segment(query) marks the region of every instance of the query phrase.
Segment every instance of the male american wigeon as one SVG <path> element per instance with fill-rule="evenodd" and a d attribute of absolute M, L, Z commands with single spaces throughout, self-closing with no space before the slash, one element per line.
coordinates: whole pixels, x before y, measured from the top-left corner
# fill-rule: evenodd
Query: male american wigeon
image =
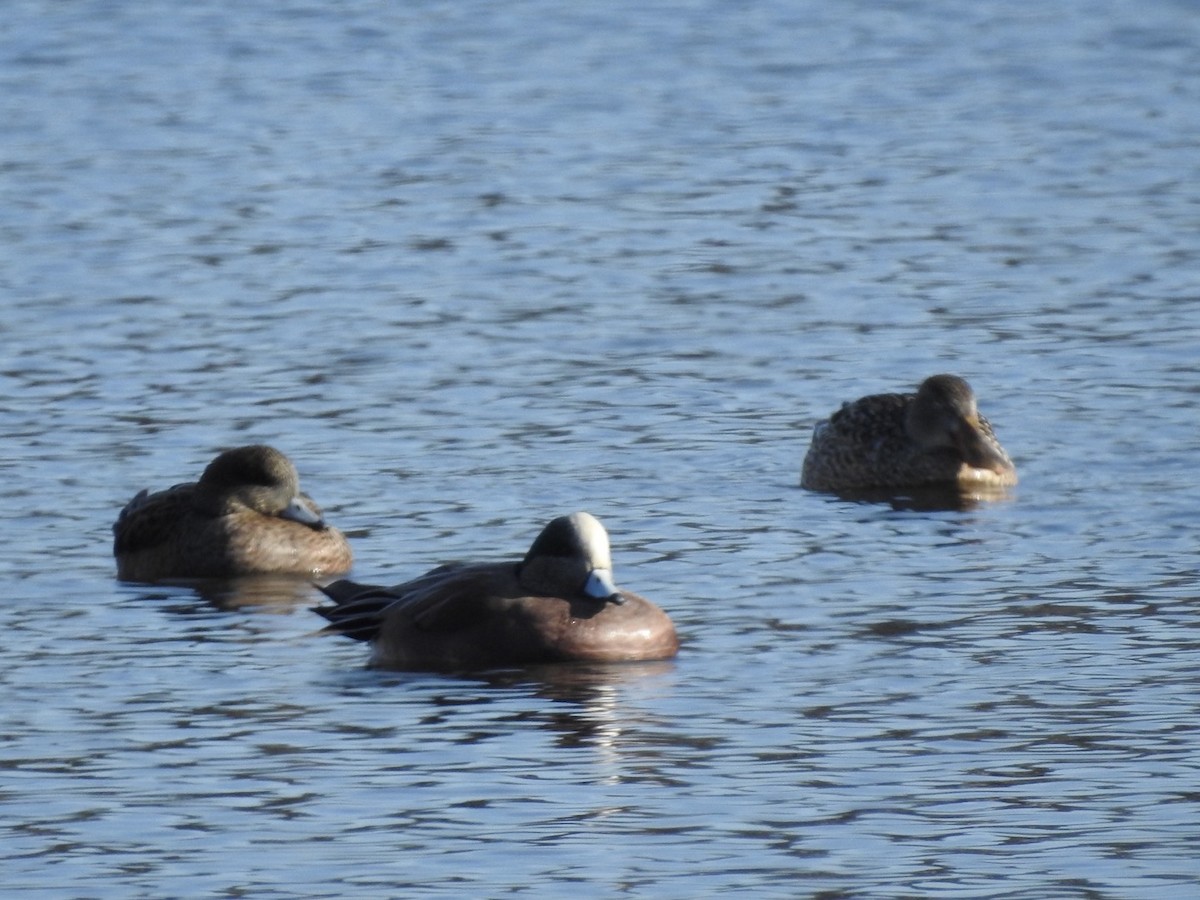
<path fill-rule="evenodd" d="M 964 378 L 942 373 L 926 379 L 915 393 L 874 394 L 849 403 L 816 426 L 802 467 L 801 487 L 823 491 L 848 491 L 871 488 L 891 488 L 944 484 L 985 487 L 1005 487 L 1017 484 L 1016 468 L 996 437 L 988 420 L 978 412 L 974 393 Z"/>
<path fill-rule="evenodd" d="M 614 586 L 608 535 L 598 520 L 584 511 L 552 520 L 538 536 L 522 561 L 515 562 L 444 565 L 406 583 L 387 589 L 340 580 L 321 589 L 337 604 L 315 610 L 332 622 L 326 629 L 372 644 L 372 665 L 402 669 L 472 669 L 562 661 L 617 661 L 666 659 L 676 655 L 679 645 L 674 626 L 665 612 L 649 600 Z"/>
<path fill-rule="evenodd" d="M 306 495 L 300 493 L 296 469 L 284 454 L 269 446 L 255 445 L 228 450 L 215 457 L 197 482 L 180 484 L 153 494 L 144 489 L 128 503 L 113 526 L 114 550 L 120 579 L 134 581 L 199 578 L 222 578 L 260 574 L 290 574 L 308 576 L 345 573 L 352 565 L 352 552 L 342 532 L 325 524 L 320 508 Z"/>

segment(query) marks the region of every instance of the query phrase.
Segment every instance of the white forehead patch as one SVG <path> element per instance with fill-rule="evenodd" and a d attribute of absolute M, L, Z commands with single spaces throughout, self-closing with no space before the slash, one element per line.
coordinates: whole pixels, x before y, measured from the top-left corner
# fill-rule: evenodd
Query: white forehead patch
<path fill-rule="evenodd" d="M 607 532 L 599 521 L 589 513 L 580 511 L 573 514 L 568 518 L 578 535 L 580 543 L 593 567 L 596 568 L 611 569 L 611 552 Z"/>

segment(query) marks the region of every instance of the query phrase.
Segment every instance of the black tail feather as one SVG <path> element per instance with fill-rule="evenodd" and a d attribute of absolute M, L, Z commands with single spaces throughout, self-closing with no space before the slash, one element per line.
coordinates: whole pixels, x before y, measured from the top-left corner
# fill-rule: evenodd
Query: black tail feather
<path fill-rule="evenodd" d="M 335 605 L 317 607 L 314 611 L 331 622 L 323 631 L 340 634 L 361 641 L 371 641 L 378 637 L 383 623 L 383 611 L 398 599 L 382 588 L 342 580 L 318 588 L 333 600 Z"/>

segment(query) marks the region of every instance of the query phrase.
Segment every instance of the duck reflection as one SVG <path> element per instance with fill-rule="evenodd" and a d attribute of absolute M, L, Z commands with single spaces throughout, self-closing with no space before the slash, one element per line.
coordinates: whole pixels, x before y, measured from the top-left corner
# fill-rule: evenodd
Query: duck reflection
<path fill-rule="evenodd" d="M 157 582 L 157 589 L 146 593 L 150 596 L 164 597 L 163 588 L 190 590 L 210 607 L 223 611 L 245 609 L 281 612 L 312 605 L 320 595 L 318 588 L 311 580 L 301 577 L 277 575 L 254 575 L 220 579 L 176 579 Z"/>
<path fill-rule="evenodd" d="M 320 594 L 316 585 L 310 579 L 294 577 L 257 575 L 215 580 L 194 584 L 193 587 L 200 596 L 216 608 L 223 610 L 248 609 L 264 609 L 278 611 L 287 611 L 297 607 L 311 605 Z"/>
<path fill-rule="evenodd" d="M 830 491 L 829 495 L 841 500 L 858 503 L 886 504 L 899 511 L 934 512 L 940 511 L 959 512 L 971 511 L 981 506 L 1011 499 L 1013 494 L 1009 488 L 1001 486 L 969 486 L 949 484 L 912 486 L 901 489 L 893 488 L 872 488 Z"/>
<path fill-rule="evenodd" d="M 558 663 L 437 677 L 450 678 L 462 684 L 472 683 L 487 688 L 485 694 L 440 694 L 434 702 L 443 708 L 468 706 L 477 710 L 481 703 L 509 707 L 511 698 L 522 697 L 510 714 L 501 714 L 504 723 L 531 723 L 556 735 L 556 745 L 565 748 L 587 748 L 600 751 L 600 762 L 614 766 L 610 776 L 616 781 L 624 770 L 617 763 L 628 754 L 661 743 L 646 737 L 654 728 L 653 716 L 629 700 L 632 694 L 670 690 L 676 663 L 671 660 L 607 663 Z M 531 697 L 549 703 L 529 703 Z"/>

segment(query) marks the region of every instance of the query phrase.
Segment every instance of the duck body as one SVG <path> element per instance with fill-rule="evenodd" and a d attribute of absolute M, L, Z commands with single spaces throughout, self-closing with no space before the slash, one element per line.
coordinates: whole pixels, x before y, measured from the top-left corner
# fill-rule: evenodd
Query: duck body
<path fill-rule="evenodd" d="M 326 629 L 372 644 L 371 665 L 408 670 L 463 670 L 552 662 L 582 661 L 605 662 L 666 659 L 677 654 L 679 643 L 672 621 L 660 607 L 635 593 L 617 590 L 612 583 L 607 536 L 599 522 L 584 512 L 551 521 L 521 562 L 458 564 L 443 565 L 411 581 L 389 588 L 339 581 L 322 589 L 335 605 L 316 609 L 332 623 Z"/>
<path fill-rule="evenodd" d="M 113 525 L 114 539 L 113 550 L 120 580 L 147 582 L 177 579 L 226 578 L 260 574 L 314 576 L 348 572 L 354 556 L 343 534 L 325 523 L 320 508 L 306 495 L 300 492 L 295 468 L 283 453 L 262 444 L 227 450 L 211 462 L 199 480 L 155 492 L 143 490 L 126 505 Z"/>
<path fill-rule="evenodd" d="M 966 381 L 954 375 L 937 375 L 925 380 L 916 393 L 873 394 L 844 404 L 841 409 L 816 426 L 802 467 L 801 487 L 821 491 L 847 491 L 955 484 L 966 487 L 1007 487 L 1017 484 L 1016 468 L 997 439 L 989 421 L 978 412 L 974 395 Z"/>

